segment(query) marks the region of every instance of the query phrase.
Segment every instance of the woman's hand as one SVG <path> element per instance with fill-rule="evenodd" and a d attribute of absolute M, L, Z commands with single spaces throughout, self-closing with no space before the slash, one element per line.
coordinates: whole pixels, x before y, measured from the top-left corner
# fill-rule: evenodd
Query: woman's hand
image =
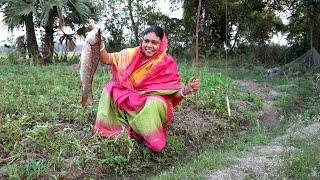
<path fill-rule="evenodd" d="M 92 29 L 97 28 L 101 29 L 101 27 L 99 25 L 91 23 L 92 24 L 89 24 L 87 28 L 90 30 L 88 31 L 94 30 Z"/>
<path fill-rule="evenodd" d="M 90 31 L 92 30 L 97 26 L 94 24 L 90 24 L 89 23 L 88 28 Z"/>
<path fill-rule="evenodd" d="M 200 89 L 200 83 L 199 79 L 198 79 L 195 77 L 191 77 L 189 81 L 188 82 L 187 86 L 185 86 L 184 91 L 182 93 L 185 95 L 187 95 L 197 91 Z"/>

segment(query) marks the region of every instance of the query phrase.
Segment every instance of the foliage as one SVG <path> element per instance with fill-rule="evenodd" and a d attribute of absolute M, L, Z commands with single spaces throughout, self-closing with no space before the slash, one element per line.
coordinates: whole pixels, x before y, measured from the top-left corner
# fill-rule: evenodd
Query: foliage
<path fill-rule="evenodd" d="M 284 170 L 286 172 L 281 176 L 285 177 L 289 177 L 293 179 L 316 179 L 320 178 L 320 165 L 319 167 L 320 161 L 320 155 L 319 157 L 320 151 L 320 145 L 318 140 L 300 139 L 301 140 L 297 139 L 292 141 L 292 145 L 299 148 L 301 150 L 298 152 L 294 153 L 287 157 L 284 157 L 287 159 L 283 162 L 286 162 Z"/>
<path fill-rule="evenodd" d="M 89 107 L 84 112 L 80 103 L 80 90 L 78 82 L 78 70 L 64 65 L 46 66 L 31 66 L 12 65 L 8 66 L 0 66 L 1 77 L 0 82 L 3 86 L 0 96 L 0 121 L 0 167 L 0 172 L 4 174 L 6 178 L 48 178 L 46 177 L 71 179 L 78 178 L 114 178 L 145 173 L 147 169 L 150 173 L 154 173 L 177 162 L 184 156 L 187 149 L 188 137 L 182 134 L 175 134 L 168 132 L 167 148 L 163 151 L 158 153 L 152 153 L 143 145 L 130 139 L 125 135 L 118 140 L 102 138 L 92 133 L 92 128 L 95 117 L 99 95 L 104 83 L 110 78 L 104 69 L 100 71 L 93 82 L 94 88 L 95 105 Z M 210 74 L 206 69 L 200 78 L 207 78 L 207 82 L 214 87 L 205 87 L 202 92 L 208 95 L 212 92 L 212 88 L 216 88 L 215 96 L 223 98 L 219 86 L 224 87 L 224 84 L 231 84 L 231 80 L 221 75 L 223 74 L 205 77 Z M 224 113 L 222 105 L 211 103 L 208 107 L 202 96 L 201 108 L 210 109 L 216 106 L 218 112 Z M 188 78 L 183 76 L 184 82 Z M 186 71 L 181 74 L 187 75 Z M 224 83 L 227 79 L 228 83 Z"/>
<path fill-rule="evenodd" d="M 24 0 L 23 1 L 13 0 L 2 0 L 1 3 L 1 10 L 3 10 L 4 16 L 4 22 L 8 28 L 12 30 L 21 26 L 25 25 L 26 34 L 26 38 L 27 42 L 26 41 L 29 56 L 33 59 L 36 59 L 37 62 L 40 57 L 39 54 L 38 44 L 35 33 L 35 24 L 33 20 L 33 16 L 37 13 L 36 5 L 37 7 L 37 0 L 28 1 Z"/>
<path fill-rule="evenodd" d="M 80 59 L 80 55 L 78 54 L 56 54 L 54 57 L 53 62 L 56 63 L 64 63 L 71 64 L 75 63 L 73 64 L 79 63 Z"/>
<path fill-rule="evenodd" d="M 271 2 L 261 1 L 240 1 L 236 0 L 232 1 L 214 0 L 202 0 L 200 20 L 200 35 L 199 35 L 201 47 L 201 53 L 206 56 L 212 56 L 214 51 L 228 47 L 232 49 L 237 46 L 238 43 L 265 44 L 271 38 L 272 34 L 283 30 L 284 26 L 280 18 L 276 16 L 273 9 L 267 7 Z M 197 12 L 198 2 L 197 0 L 193 0 L 191 1 L 183 1 L 183 5 L 184 13 L 183 20 L 185 28 L 185 33 L 194 35 L 192 36 L 186 37 L 184 44 L 193 46 L 195 31 L 195 21 Z M 178 2 L 180 1 L 172 0 L 172 2 Z"/>
<path fill-rule="evenodd" d="M 37 43 L 33 28 L 45 27 L 45 34 L 41 33 L 44 42 L 42 46 L 48 46 L 43 49 L 44 59 L 49 57 L 48 62 L 53 54 L 53 33 L 57 31 L 61 34 L 61 26 L 67 26 L 83 35 L 86 23 L 93 21 L 103 23 L 106 29 L 107 49 L 111 51 L 118 51 L 126 47 L 137 46 L 140 42 L 139 38 L 145 26 L 156 24 L 164 27 L 169 39 L 169 52 L 175 56 L 190 58 L 194 57 L 195 23 L 198 0 L 170 0 L 171 4 L 170 10 L 172 14 L 178 7 L 182 7 L 184 13 L 182 19 L 169 17 L 160 12 L 158 6 L 160 1 L 154 0 L 132 0 L 128 1 L 120 0 L 89 1 L 79 0 L 59 0 L 55 1 L 37 0 L 28 1 L 8 0 L 0 0 L 2 6 L 1 10 L 4 14 L 6 25 L 11 29 L 26 25 L 28 51 L 38 58 Z M 261 1 L 247 1 L 233 0 L 229 1 L 219 0 L 202 0 L 199 38 L 200 42 L 200 55 L 205 58 L 218 56 L 227 48 L 231 54 L 234 50 L 237 56 L 244 46 L 248 54 L 269 66 L 279 63 L 283 64 L 291 61 L 307 50 L 311 45 L 319 50 L 319 17 L 315 15 L 319 13 L 320 8 L 319 1 Z M 290 46 L 288 51 L 278 50 L 276 46 L 269 45 L 271 37 L 279 32 L 287 32 Z M 77 35 L 64 33 L 62 39 L 71 47 Z M 288 14 L 289 25 L 284 25 L 279 14 Z M 50 51 L 46 50 L 49 46 Z"/>
<path fill-rule="evenodd" d="M 303 82 L 304 81 L 300 81 L 296 82 L 292 82 L 292 84 L 280 86 L 276 87 L 279 92 L 275 105 L 286 111 L 299 110 L 299 104 L 302 104 L 309 101 L 309 97 L 311 97 L 316 91 L 313 86 L 311 82 L 307 81 Z"/>
<path fill-rule="evenodd" d="M 272 67 L 276 66 L 280 64 L 285 64 L 293 60 L 291 55 L 290 54 L 290 48 L 282 46 L 276 44 L 254 45 L 247 45 L 246 43 L 242 43 L 237 45 L 239 46 L 229 53 L 229 59 L 235 60 L 237 64 L 242 63 L 248 64 L 252 63 L 256 63 L 259 62 L 263 64 L 267 67 Z M 242 58 L 246 56 L 246 59 Z"/>
<path fill-rule="evenodd" d="M 149 1 L 143 0 L 117 1 L 109 0 L 106 6 L 106 10 L 103 16 L 107 19 L 104 24 L 106 29 L 110 36 L 106 38 L 108 44 L 107 48 L 111 51 L 119 51 L 124 48 L 130 46 L 137 46 L 140 42 L 141 34 L 146 26 L 153 25 L 159 25 L 163 27 L 170 36 L 170 39 L 179 35 L 170 32 L 176 32 L 176 30 L 183 28 L 181 23 L 175 23 L 177 19 L 171 19 L 160 12 L 156 6 L 158 2 L 154 0 Z M 178 44 L 172 39 L 173 43 Z M 174 45 L 171 47 L 175 47 Z"/>
<path fill-rule="evenodd" d="M 293 47 L 292 54 L 296 51 L 300 52 L 303 51 L 300 55 L 307 49 L 308 49 L 312 46 L 319 50 L 320 46 L 320 35 L 319 31 L 320 23 L 320 18 L 314 14 L 319 14 L 320 10 L 320 2 L 316 0 L 304 1 L 299 0 L 297 1 L 283 1 L 284 6 L 283 6 L 285 10 L 291 11 L 291 15 L 289 21 L 288 28 L 287 26 L 288 38 L 289 42 Z"/>
<path fill-rule="evenodd" d="M 300 150 L 293 152 L 289 154 L 283 155 L 284 165 L 281 169 L 280 178 L 307 179 L 319 179 L 320 176 L 319 171 L 320 156 L 319 155 L 320 149 L 319 138 L 319 134 L 312 135 L 303 135 L 299 137 L 295 136 L 291 138 L 287 141 L 282 143 Z M 286 126 L 293 127 L 292 124 L 295 124 L 296 127 L 305 127 L 311 124 L 320 123 L 319 104 L 320 100 L 319 98 L 319 94 L 313 95 L 314 98 L 310 99 L 308 107 L 301 112 L 297 114 L 291 113 L 286 117 L 282 121 L 286 122 Z"/>
<path fill-rule="evenodd" d="M 108 178 L 112 179 L 128 177 L 147 176 L 157 174 L 162 171 L 160 178 L 177 177 L 195 177 L 207 170 L 215 170 L 221 165 L 229 164 L 225 157 L 237 154 L 256 144 L 260 145 L 266 143 L 271 135 L 278 132 L 265 131 L 262 127 L 250 126 L 237 129 L 233 123 L 228 124 L 228 128 L 233 129 L 238 136 L 227 131 L 219 132 L 231 138 L 220 137 L 213 147 L 202 149 L 205 144 L 201 136 L 197 140 L 201 141 L 196 153 L 188 145 L 190 139 L 186 134 L 169 131 L 167 148 L 163 151 L 158 153 L 153 153 L 141 144 L 128 138 L 125 134 L 118 140 L 102 138 L 91 133 L 97 106 L 89 106 L 86 112 L 82 110 L 79 97 L 78 70 L 64 65 L 46 66 L 28 66 L 13 65 L 7 66 L 1 65 L 0 69 L 2 89 L 0 93 L 0 140 L 0 175 L 5 178 L 43 179 L 48 178 L 66 179 L 85 178 Z M 253 111 L 259 110 L 262 105 L 262 100 L 259 94 L 248 95 L 245 90 L 238 88 L 230 77 L 245 78 L 253 78 L 257 81 L 269 82 L 276 86 L 280 93 L 277 99 L 283 99 L 284 104 L 278 108 L 289 108 L 285 111 L 290 113 L 292 109 L 299 107 L 307 102 L 314 101 L 314 106 L 304 117 L 312 117 L 319 114 L 319 94 L 314 94 L 315 90 L 312 84 L 306 83 L 306 79 L 294 79 L 290 81 L 280 77 L 269 77 L 263 74 L 263 69 L 250 66 L 248 71 L 240 72 L 244 69 L 231 67 L 231 71 L 219 71 L 200 67 L 199 76 L 203 85 L 199 94 L 199 102 L 201 113 L 207 113 L 214 111 L 222 117 L 226 117 L 225 100 L 225 95 L 229 94 L 232 101 L 239 100 L 253 104 L 249 109 L 238 109 L 235 104 L 231 104 L 232 109 L 245 116 L 253 116 Z M 288 160 L 288 176 L 301 177 L 296 174 L 292 175 L 295 171 L 304 174 L 308 174 L 316 162 L 311 160 L 308 154 L 319 151 L 315 148 L 311 148 L 307 153 L 292 157 L 295 161 Z M 94 82 L 94 97 L 96 105 L 103 85 L 109 78 L 108 73 L 103 70 L 96 75 Z M 184 83 L 188 80 L 191 74 L 196 74 L 191 65 L 180 65 L 180 70 Z M 192 95 L 185 100 L 187 106 L 194 102 Z M 296 120 L 295 116 L 288 116 L 288 119 Z M 299 164 L 297 160 L 303 160 L 304 164 Z M 287 123 L 286 118 L 280 123 Z M 289 83 L 295 86 L 284 86 Z M 307 168 L 300 170 L 298 166 Z M 295 106 L 285 106 L 289 103 Z M 164 168 L 169 171 L 163 172 Z"/>
<path fill-rule="evenodd" d="M 222 72 L 238 79 L 249 79 L 261 82 L 269 83 L 276 87 L 278 87 L 276 91 L 281 91 L 276 99 L 280 100 L 282 98 L 288 100 L 295 99 L 292 106 L 278 106 L 279 110 L 283 109 L 287 112 L 282 114 L 277 123 L 269 129 L 264 129 L 264 127 L 253 127 L 250 131 L 240 132 L 239 136 L 233 136 L 229 139 L 224 139 L 220 147 L 218 142 L 204 150 L 201 155 L 195 155 L 186 163 L 175 164 L 173 168 L 163 172 L 154 179 L 181 179 L 193 177 L 199 177 L 199 179 L 208 178 L 206 175 L 213 171 L 219 170 L 224 167 L 228 167 L 228 160 L 234 156 L 241 156 L 247 152 L 253 146 L 260 146 L 268 143 L 275 137 L 283 134 L 289 126 L 300 124 L 307 125 L 313 122 L 319 122 L 319 103 L 320 99 L 319 93 L 312 83 L 306 78 L 287 77 L 288 79 L 276 76 L 270 77 L 262 73 L 261 67 L 250 67 L 250 69 L 245 69 L 227 66 L 229 68 L 218 72 Z M 284 167 L 277 168 L 281 174 L 271 174 L 280 178 L 307 179 L 319 179 L 319 135 L 310 139 L 290 139 L 286 145 L 295 147 L 300 150 L 292 153 L 283 153 L 284 162 Z M 284 98 L 283 95 L 285 92 L 285 96 L 291 98 Z M 297 85 L 292 85 L 293 82 Z M 292 111 L 298 109 L 298 111 Z M 304 96 L 304 98 L 299 97 Z"/>
<path fill-rule="evenodd" d="M 63 39 L 69 44 L 74 44 L 72 37 L 66 36 L 62 29 L 62 26 L 68 26 L 74 29 L 76 25 L 80 25 L 88 23 L 90 18 L 95 19 L 98 15 L 99 7 L 101 7 L 100 2 L 97 6 L 97 1 L 75 0 L 60 0 L 56 1 L 40 0 L 24 1 L 12 0 L 2 0 L 1 2 L 4 15 L 4 23 L 11 29 L 25 25 L 26 31 L 27 47 L 30 55 L 36 59 L 43 59 L 37 63 L 52 63 L 52 60 L 54 52 L 54 34 L 59 26 L 66 38 Z M 38 49 L 38 45 L 35 33 L 35 27 L 44 28 L 44 34 L 41 34 L 42 38 L 42 57 L 39 56 L 40 54 Z M 59 24 L 55 24 L 58 22 L 58 18 L 60 19 Z"/>

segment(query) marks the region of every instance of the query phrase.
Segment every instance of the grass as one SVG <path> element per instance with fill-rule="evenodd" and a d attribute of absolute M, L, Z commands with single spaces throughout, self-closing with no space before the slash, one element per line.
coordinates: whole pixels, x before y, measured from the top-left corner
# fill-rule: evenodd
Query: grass
<path fill-rule="evenodd" d="M 110 76 L 105 70 L 97 74 L 94 81 L 94 105 L 83 111 L 80 102 L 81 94 L 79 85 L 78 70 L 62 65 L 58 65 L 44 66 L 2 65 L 0 68 L 2 91 L 0 91 L 0 109 L 1 118 L 0 125 L 0 174 L 2 173 L 9 179 L 18 177 L 23 179 L 44 178 L 91 178 L 133 176 L 137 174 L 151 174 L 156 173 L 167 167 L 184 159 L 185 151 L 192 150 L 187 146 L 189 139 L 182 133 L 177 135 L 169 131 L 167 147 L 164 151 L 157 153 L 150 152 L 147 148 L 125 136 L 120 140 L 106 139 L 92 134 L 92 129 L 95 118 L 98 101 L 103 86 L 108 80 Z M 232 80 L 222 74 L 214 74 L 204 68 L 200 76 L 202 82 L 205 82 L 201 91 L 205 96 L 200 97 L 200 107 L 202 111 L 207 113 L 216 111 L 222 117 L 226 116 L 224 88 L 230 87 L 230 93 L 236 88 Z M 181 71 L 183 81 L 186 82 L 190 73 L 187 69 Z M 193 102 L 193 97 L 188 97 L 185 106 Z M 242 97 L 238 92 L 234 92 L 232 97 Z"/>
<path fill-rule="evenodd" d="M 266 82 L 276 87 L 278 94 L 275 99 L 276 105 L 283 114 L 278 122 L 270 129 L 255 126 L 250 130 L 245 132 L 244 136 L 233 136 L 226 141 L 221 142 L 225 148 L 217 146 L 210 147 L 204 151 L 201 155 L 192 157 L 185 165 L 181 164 L 177 165 L 172 169 L 161 173 L 156 179 L 202 179 L 211 171 L 213 171 L 222 166 L 228 166 L 229 162 L 227 157 L 235 156 L 244 152 L 252 146 L 267 144 L 272 138 L 282 135 L 291 124 L 299 122 L 304 125 L 307 125 L 319 117 L 320 112 L 319 99 L 319 94 L 313 83 L 303 78 L 282 78 L 279 76 L 271 78 L 264 74 L 260 68 L 248 71 L 238 70 L 233 68 L 231 71 L 227 70 L 219 71 L 237 79 L 251 79 L 260 82 Z M 319 179 L 320 176 L 319 171 L 320 166 L 319 139 L 302 139 L 289 141 L 289 144 L 299 149 L 299 152 L 283 156 L 285 164 L 279 176 L 283 179 Z M 252 115 L 250 109 L 243 109 L 242 112 L 248 116 Z M 259 96 L 255 96 L 258 105 L 259 107 L 260 101 Z"/>
<path fill-rule="evenodd" d="M 269 77 L 264 74 L 262 68 L 240 69 L 213 71 L 209 68 L 201 67 L 198 75 L 202 83 L 198 98 L 200 112 L 207 114 L 214 113 L 220 118 L 229 122 L 228 127 L 221 132 L 220 139 L 213 145 L 201 140 L 208 134 L 203 134 L 198 137 L 199 147 L 189 148 L 190 137 L 186 136 L 187 127 L 181 127 L 180 133 L 168 131 L 167 149 L 158 153 L 151 153 L 147 148 L 124 135 L 120 140 L 106 139 L 92 134 L 92 128 L 95 118 L 98 101 L 103 86 L 109 79 L 109 73 L 102 71 L 96 75 L 94 82 L 94 93 L 95 105 L 83 111 L 80 102 L 81 93 L 79 86 L 78 70 L 57 64 L 49 66 L 36 66 L 4 65 L 0 66 L 0 82 L 2 89 L 0 93 L 0 151 L 0 175 L 10 179 L 61 178 L 65 179 L 84 178 L 120 178 L 127 177 L 152 176 L 161 172 L 157 179 L 180 179 L 189 177 L 200 178 L 205 172 L 214 170 L 221 166 L 228 165 L 230 161 L 225 157 L 230 157 L 246 151 L 252 146 L 266 144 L 271 138 L 284 132 L 285 128 L 290 124 L 290 111 L 296 107 L 302 107 L 311 99 L 319 103 L 319 95 L 314 94 L 315 89 L 303 79 L 295 79 L 276 77 Z M 276 98 L 277 106 L 285 116 L 270 132 L 257 124 L 254 112 L 262 108 L 263 102 L 262 96 L 258 94 L 249 94 L 235 83 L 233 78 L 253 79 L 259 82 L 267 82 L 275 86 L 279 93 Z M 191 74 L 196 74 L 194 68 L 181 64 L 180 69 L 182 80 L 186 83 Z M 228 117 L 225 101 L 227 94 L 231 100 L 231 107 L 237 116 Z M 287 164 L 284 177 L 298 177 L 290 163 Z M 306 113 L 306 117 L 318 115 L 320 106 L 313 102 L 313 107 Z M 185 99 L 184 106 L 194 104 L 195 97 L 191 96 Z M 240 107 L 233 102 L 237 101 L 247 102 L 251 106 L 245 107 Z M 236 119 L 241 116 L 253 123 L 241 124 Z M 303 151 L 306 153 L 296 155 L 298 160 L 308 155 L 309 151 Z M 313 164 L 307 164 L 305 174 L 311 172 Z M 320 154 L 316 147 L 313 152 Z M 294 84 L 294 86 L 287 86 L 287 84 Z"/>
<path fill-rule="evenodd" d="M 299 151 L 288 155 L 284 157 L 285 161 L 284 160 L 285 165 L 283 169 L 282 170 L 283 174 L 280 176 L 286 177 L 292 179 L 319 179 L 320 177 L 320 141 L 319 137 L 313 140 L 309 139 L 294 139 L 290 141 L 290 144 L 295 147 L 299 149 Z"/>
<path fill-rule="evenodd" d="M 190 179 L 192 176 L 196 179 L 203 179 L 209 172 L 217 169 L 222 166 L 227 166 L 231 163 L 231 158 L 242 153 L 249 151 L 253 145 L 263 145 L 266 143 L 269 136 L 268 132 L 259 130 L 256 129 L 247 134 L 241 134 L 241 136 L 233 136 L 225 139 L 220 143 L 207 146 L 201 153 L 201 155 L 196 155 L 190 158 L 187 163 L 180 163 L 172 167 L 175 167 L 165 172 L 161 172 L 159 176 L 153 178 L 155 179 Z"/>
<path fill-rule="evenodd" d="M 279 178 L 294 179 L 320 179 L 320 136 L 318 133 L 313 135 L 292 137 L 288 139 L 289 140 L 282 143 L 288 146 L 292 146 L 298 149 L 297 151 L 287 154 L 283 154 L 283 162 L 284 164 L 280 171 Z M 303 127 L 307 126 L 311 124 L 320 122 L 320 110 L 315 115 L 313 111 L 320 107 L 319 103 L 320 101 L 317 100 L 313 102 L 316 106 L 297 115 L 292 115 L 287 118 L 288 123 L 286 124 L 293 125 L 291 124 L 299 125 Z"/>
<path fill-rule="evenodd" d="M 248 102 L 252 104 L 252 108 L 256 110 L 261 109 L 263 104 L 261 96 L 258 94 L 249 94 L 232 79 L 224 74 L 219 72 L 214 72 L 205 66 L 203 67 L 197 72 L 195 67 L 185 68 L 189 65 L 183 64 L 180 69 L 180 74 L 186 85 L 188 78 L 192 75 L 199 77 L 201 84 L 201 88 L 199 93 L 198 102 L 200 108 L 204 111 L 214 111 L 219 117 L 224 118 L 229 118 L 227 113 L 226 96 L 227 96 L 234 102 L 238 100 L 241 101 Z M 233 103 L 231 103 L 231 108 L 237 111 L 241 112 L 241 110 Z M 187 103 L 190 103 L 193 101 L 194 104 L 195 98 L 193 97 L 185 99 Z"/>

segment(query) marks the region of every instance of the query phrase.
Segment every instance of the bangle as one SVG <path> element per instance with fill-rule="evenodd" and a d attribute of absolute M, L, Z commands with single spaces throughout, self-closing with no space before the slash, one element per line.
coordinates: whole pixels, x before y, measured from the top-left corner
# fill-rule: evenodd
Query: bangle
<path fill-rule="evenodd" d="M 180 95 L 185 98 L 187 96 L 183 94 L 183 92 L 184 88 L 183 87 L 180 91 Z"/>
<path fill-rule="evenodd" d="M 102 42 L 102 48 L 100 48 L 100 52 L 104 50 L 105 48 L 104 42 Z"/>

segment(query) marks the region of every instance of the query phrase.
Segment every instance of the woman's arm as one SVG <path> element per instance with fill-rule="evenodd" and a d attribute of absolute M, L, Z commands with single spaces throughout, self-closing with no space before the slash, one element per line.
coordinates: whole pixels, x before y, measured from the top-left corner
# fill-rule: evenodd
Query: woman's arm
<path fill-rule="evenodd" d="M 112 64 L 112 59 L 109 53 L 105 50 L 104 46 L 103 44 L 103 48 L 100 49 L 100 61 L 105 64 L 110 65 Z M 102 43 L 104 43 L 103 41 Z"/>

